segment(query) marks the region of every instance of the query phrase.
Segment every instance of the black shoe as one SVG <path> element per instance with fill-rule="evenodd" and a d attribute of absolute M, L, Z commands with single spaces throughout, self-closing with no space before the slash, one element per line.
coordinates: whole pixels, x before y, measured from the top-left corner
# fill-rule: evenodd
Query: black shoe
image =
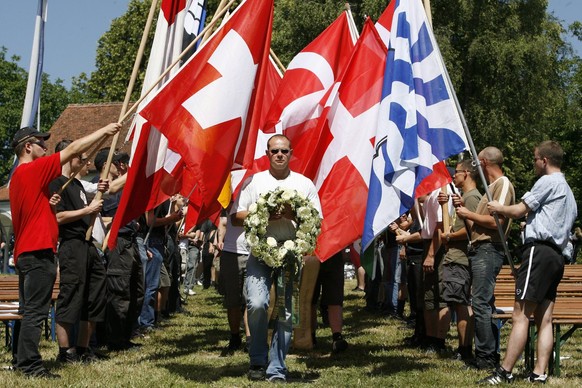
<path fill-rule="evenodd" d="M 491 375 L 481 380 L 477 381 L 477 384 L 482 385 L 498 385 L 504 383 L 510 384 L 514 382 L 514 377 L 511 373 L 506 371 L 500 366 L 495 369 Z"/>
<path fill-rule="evenodd" d="M 61 376 L 57 374 L 51 372 L 44 368 L 34 373 L 25 374 L 26 377 L 31 378 L 56 379 L 60 379 Z"/>
<path fill-rule="evenodd" d="M 348 345 L 347 341 L 340 335 L 332 341 L 332 352 L 337 354 L 347 350 L 348 346 Z"/>
<path fill-rule="evenodd" d="M 546 384 L 547 379 L 547 375 L 546 374 L 538 375 L 532 372 L 526 379 L 527 382 L 539 384 Z"/>
<path fill-rule="evenodd" d="M 249 370 L 248 373 L 248 379 L 252 381 L 264 381 L 266 378 L 266 370 L 264 366 L 251 365 Z"/>
<path fill-rule="evenodd" d="M 78 354 L 75 352 L 70 352 L 67 351 L 63 352 L 59 352 L 58 356 L 57 357 L 57 361 L 61 363 L 75 363 L 80 362 L 80 358 Z"/>
<path fill-rule="evenodd" d="M 365 292 L 365 290 L 357 286 L 351 291 L 360 292 Z"/>
<path fill-rule="evenodd" d="M 222 357 L 229 356 L 233 355 L 237 350 L 241 349 L 242 343 L 240 336 L 231 334 L 231 338 L 230 338 L 228 346 L 225 348 L 221 354 Z"/>
<path fill-rule="evenodd" d="M 478 357 L 477 358 L 470 360 L 466 361 L 466 366 L 468 369 L 485 370 L 495 370 L 496 368 L 495 361 Z"/>

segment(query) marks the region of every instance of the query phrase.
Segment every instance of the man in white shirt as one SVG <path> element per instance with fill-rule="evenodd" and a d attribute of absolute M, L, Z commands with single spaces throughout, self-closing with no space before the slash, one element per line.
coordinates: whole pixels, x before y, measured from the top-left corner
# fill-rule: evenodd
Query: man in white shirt
<path fill-rule="evenodd" d="M 270 381 L 285 381 L 287 373 L 285 358 L 288 351 L 292 332 L 290 297 L 285 297 L 285 317 L 278 317 L 269 351 L 267 340 L 269 295 L 274 271 L 276 276 L 282 276 L 281 271 L 271 268 L 251 254 L 247 264 L 247 281 L 246 286 L 248 323 L 251 336 L 251 342 L 249 347 L 250 365 L 248 376 L 250 380 L 262 380 L 266 377 Z M 321 207 L 316 188 L 312 181 L 300 174 L 292 172 L 288 167 L 292 154 L 290 139 L 283 135 L 274 135 L 268 141 L 266 154 L 270 161 L 269 170 L 258 173 L 247 179 L 244 184 L 231 212 L 233 225 L 241 226 L 248 213 L 249 207 L 257 201 L 261 195 L 279 188 L 293 189 L 305 196 L 321 214 Z M 288 207 L 284 212 L 271 214 L 267 230 L 269 235 L 275 237 L 279 242 L 295 238 L 294 213 Z M 291 295 L 293 284 L 287 281 L 285 295 Z"/>

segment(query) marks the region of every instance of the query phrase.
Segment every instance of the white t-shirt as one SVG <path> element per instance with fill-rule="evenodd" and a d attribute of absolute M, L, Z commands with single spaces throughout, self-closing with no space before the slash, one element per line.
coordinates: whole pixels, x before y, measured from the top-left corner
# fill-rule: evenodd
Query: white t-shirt
<path fill-rule="evenodd" d="M 257 201 L 260 195 L 279 188 L 293 189 L 301 193 L 312 202 L 313 206 L 322 214 L 321 206 L 316 188 L 311 180 L 300 174 L 292 172 L 284 179 L 279 180 L 272 176 L 268 170 L 257 173 L 250 177 L 244 182 L 240 193 L 232 209 L 233 214 L 240 211 L 247 211 L 251 205 Z M 267 235 L 272 236 L 280 240 L 295 238 L 295 225 L 292 221 L 285 218 L 271 221 L 267 229 Z"/>

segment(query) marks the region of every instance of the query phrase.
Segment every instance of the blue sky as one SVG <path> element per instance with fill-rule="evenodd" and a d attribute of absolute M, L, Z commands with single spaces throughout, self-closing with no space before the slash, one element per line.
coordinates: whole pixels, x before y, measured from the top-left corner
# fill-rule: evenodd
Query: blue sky
<path fill-rule="evenodd" d="M 44 72 L 48 74 L 53 82 L 58 78 L 64 79 L 66 87 L 70 86 L 71 78 L 83 72 L 88 74 L 95 69 L 95 56 L 98 40 L 109 28 L 111 21 L 126 12 L 130 0 L 49 0 L 48 9 L 48 19 L 45 32 L 45 53 Z M 15 54 L 21 57 L 19 64 L 23 69 L 28 69 L 36 11 L 38 0 L 0 0 L 0 46 L 8 48 L 8 58 Z M 549 0 L 549 9 L 568 24 L 576 20 L 582 20 L 582 0 Z M 578 55 L 582 55 L 582 43 L 574 41 Z"/>

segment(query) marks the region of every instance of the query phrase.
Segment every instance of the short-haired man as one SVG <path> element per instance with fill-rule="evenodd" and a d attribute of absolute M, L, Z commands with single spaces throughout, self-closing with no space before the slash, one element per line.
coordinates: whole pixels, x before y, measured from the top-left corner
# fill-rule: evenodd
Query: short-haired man
<path fill-rule="evenodd" d="M 559 144 L 553 141 L 544 141 L 535 148 L 533 161 L 535 173 L 539 178 L 530 191 L 523 195 L 521 203 L 510 206 L 505 206 L 496 201 L 489 202 L 487 206 L 490 211 L 515 219 L 527 216 L 527 222 L 525 230 L 525 243 L 522 249 L 522 263 L 517 274 L 514 309 L 512 316 L 512 330 L 508 342 L 506 355 L 501 365 L 488 377 L 479 382 L 486 384 L 498 384 L 513 381 L 512 369 L 525 347 L 529 325 L 529 318 L 533 315 L 537 328 L 537 357 L 535 366 L 528 378 L 529 382 L 545 383 L 547 377 L 545 373 L 553 348 L 553 335 L 552 316 L 558 285 L 564 273 L 564 259 L 562 255 L 566 247 L 570 230 L 577 216 L 577 206 L 572 192 L 561 171 L 563 151 Z"/>
<path fill-rule="evenodd" d="M 446 310 L 441 311 L 442 323 L 443 327 L 449 328 L 451 314 L 450 309 L 456 312 L 459 343 L 455 358 L 465 361 L 472 360 L 473 315 L 471 304 L 471 275 L 469 266 L 468 249 L 468 238 L 465 223 L 461 218 L 457 217 L 450 231 L 444 231 L 442 238 L 446 243 L 446 251 L 443 261 L 441 284 L 441 293 L 443 301 L 447 304 Z M 469 158 L 458 163 L 454 171 L 453 182 L 456 188 L 462 190 L 462 200 L 468 210 L 475 211 L 482 197 L 476 187 L 477 171 Z M 443 192 L 439 197 L 439 204 L 448 200 Z"/>
<path fill-rule="evenodd" d="M 475 360 L 468 365 L 477 369 L 492 369 L 499 363 L 498 344 L 498 328 L 492 317 L 494 309 L 494 290 L 497 276 L 502 266 L 504 258 L 503 240 L 499 234 L 495 218 L 489 212 L 487 208 L 487 197 L 484 196 L 473 213 L 463 203 L 462 199 L 458 197 L 453 198 L 457 216 L 466 220 L 471 232 L 471 242 L 472 250 L 469 254 L 470 265 L 472 280 L 472 299 L 475 324 Z M 489 191 L 493 199 L 505 205 L 512 205 L 515 201 L 515 194 L 513 186 L 502 170 L 503 158 L 502 152 L 497 147 L 486 147 L 478 155 L 485 176 L 489 184 Z M 509 227 L 511 220 L 500 215 L 499 220 L 506 235 Z"/>
<path fill-rule="evenodd" d="M 14 256 L 19 275 L 20 310 L 22 314 L 21 332 L 18 341 L 17 366 L 26 376 L 35 377 L 55 378 L 60 377 L 50 372 L 44 367 L 39 350 L 42 323 L 46 318 L 49 309 L 53 287 L 56 277 L 56 266 L 55 257 L 58 235 L 58 226 L 54 211 L 60 197 L 50 194 L 48 186 L 51 181 L 61 175 L 61 167 L 105 137 L 117 133 L 121 127 L 117 122 L 102 128 L 85 137 L 73 142 L 63 151 L 44 158 L 47 149 L 44 142 L 51 134 L 42 133 L 31 127 L 22 128 L 16 132 L 12 144 L 19 163 L 12 176 L 10 187 L 10 204 L 15 237 Z"/>
<path fill-rule="evenodd" d="M 248 323 L 251 336 L 251 342 L 249 347 L 250 367 L 248 376 L 250 380 L 261 380 L 266 377 L 271 381 L 285 381 L 287 376 L 285 360 L 290 344 L 292 326 L 290 305 L 291 297 L 285 298 L 285 317 L 279 317 L 274 328 L 270 351 L 267 342 L 269 296 L 274 274 L 281 271 L 276 271 L 251 254 L 247 263 L 247 281 L 246 286 Z M 268 140 L 266 154 L 270 161 L 269 170 L 258 173 L 246 180 L 231 212 L 233 224 L 241 226 L 249 211 L 249 207 L 258 200 L 261 195 L 278 188 L 293 189 L 306 197 L 321 214 L 321 207 L 315 186 L 309 179 L 300 174 L 291 171 L 289 167 L 292 151 L 290 140 L 285 135 L 274 135 Z M 289 209 L 281 213 L 271 214 L 268 229 L 271 235 L 279 241 L 291 238 L 296 233 L 292 220 L 295 214 Z M 293 282 L 286 282 L 286 295 L 292 292 Z"/>
<path fill-rule="evenodd" d="M 89 341 L 97 322 L 103 322 L 105 315 L 105 287 L 106 275 L 103 261 L 92 241 L 86 241 L 86 235 L 92 216 L 101 210 L 103 200 L 93 199 L 90 203 L 80 181 L 74 177 L 62 192 L 56 215 L 59 226 L 59 244 L 58 253 L 60 276 L 60 288 L 57 300 L 56 319 L 56 329 L 59 346 L 58 361 L 67 363 L 81 360 L 85 362 L 96 361 L 96 357 L 89 349 Z M 82 169 L 82 155 L 78 154 L 68 163 L 62 166 L 62 175 L 51 182 L 48 187 L 51 192 L 57 192 L 66 184 L 70 177 Z M 70 342 L 73 326 L 80 321 L 76 348 L 71 346 Z M 67 148 L 72 143 L 68 140 L 63 140 L 56 145 L 55 152 L 59 152 Z M 105 192 L 108 188 L 108 181 L 99 182 L 98 191 Z"/>

